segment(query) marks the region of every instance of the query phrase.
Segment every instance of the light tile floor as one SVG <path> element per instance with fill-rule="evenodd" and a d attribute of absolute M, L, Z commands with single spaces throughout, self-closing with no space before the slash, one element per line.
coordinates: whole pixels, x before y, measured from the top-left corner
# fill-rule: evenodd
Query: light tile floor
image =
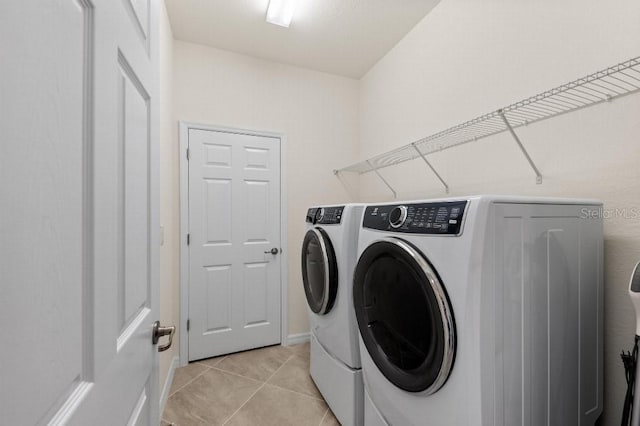
<path fill-rule="evenodd" d="M 221 425 L 248 426 L 280 426 L 287 425 L 334 426 L 339 424 L 314 384 L 309 374 L 309 343 L 288 347 L 274 346 L 198 361 L 176 370 L 170 393 L 162 418 L 162 426 Z"/>

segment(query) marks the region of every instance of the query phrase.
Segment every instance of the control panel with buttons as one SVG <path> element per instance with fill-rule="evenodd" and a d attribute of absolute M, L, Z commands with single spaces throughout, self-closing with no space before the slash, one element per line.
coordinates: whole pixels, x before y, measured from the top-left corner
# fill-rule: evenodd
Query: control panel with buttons
<path fill-rule="evenodd" d="M 455 201 L 451 202 L 419 203 L 413 204 L 368 206 L 365 211 L 362 227 L 377 230 L 416 234 L 434 234 L 457 235 L 461 234 L 463 216 L 467 205 L 467 201 Z"/>
<path fill-rule="evenodd" d="M 306 221 L 307 223 L 328 225 L 333 224 L 340 224 L 344 207 L 345 206 L 337 206 L 333 207 L 326 207 L 312 208 L 308 209 L 306 217 Z"/>

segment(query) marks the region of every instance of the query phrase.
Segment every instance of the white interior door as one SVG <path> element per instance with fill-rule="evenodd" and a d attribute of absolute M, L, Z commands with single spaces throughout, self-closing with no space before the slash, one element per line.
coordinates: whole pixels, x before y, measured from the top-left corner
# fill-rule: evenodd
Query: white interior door
<path fill-rule="evenodd" d="M 194 360 L 279 343 L 281 314 L 280 239 L 280 138 L 208 130 L 188 129 L 189 160 L 189 360 Z"/>
<path fill-rule="evenodd" d="M 156 1 L 147 0 L 23 0 L 0 2 L 0 50 L 3 55 L 0 83 L 0 236 L 0 316 L 2 349 L 0 353 L 0 423 L 10 425 L 54 424 L 100 425 L 158 425 L 157 349 L 152 344 L 152 323 L 158 318 L 158 164 L 156 104 Z"/>

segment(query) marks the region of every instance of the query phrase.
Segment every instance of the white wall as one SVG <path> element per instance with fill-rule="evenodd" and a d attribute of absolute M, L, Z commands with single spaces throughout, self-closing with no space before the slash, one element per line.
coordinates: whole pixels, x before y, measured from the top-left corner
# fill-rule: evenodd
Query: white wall
<path fill-rule="evenodd" d="M 164 230 L 164 242 L 160 250 L 160 320 L 163 325 L 179 325 L 179 301 L 178 288 L 179 266 L 179 233 L 178 214 L 179 202 L 177 193 L 179 185 L 178 176 L 177 146 L 175 144 L 174 135 L 177 131 L 173 116 L 173 101 L 172 97 L 173 79 L 173 36 L 163 0 L 160 7 L 159 25 L 160 61 L 159 91 L 160 107 L 160 223 Z M 164 386 L 173 358 L 178 355 L 179 338 L 177 330 L 172 347 L 168 350 L 160 354 L 160 387 Z"/>
<path fill-rule="evenodd" d="M 280 132 L 286 134 L 286 160 L 288 253 L 284 253 L 288 267 L 289 290 L 288 294 L 289 334 L 308 332 L 308 323 L 304 293 L 301 282 L 300 253 L 306 208 L 315 204 L 344 202 L 348 196 L 343 187 L 333 174 L 333 170 L 356 160 L 358 143 L 358 81 L 295 67 L 273 63 L 230 52 L 175 40 L 173 53 L 174 65 L 174 121 L 184 120 L 198 123 L 262 131 Z M 178 140 L 175 134 L 173 164 L 178 165 L 177 149 Z M 174 202 L 178 205 L 177 192 L 173 192 Z"/>
<path fill-rule="evenodd" d="M 598 0 L 484 0 L 444 0 L 360 81 L 360 159 L 366 158 L 412 141 L 640 54 L 640 2 L 633 0 L 602 1 Z M 626 208 L 630 216 L 605 219 L 605 411 L 601 425 L 619 424 L 625 384 L 619 352 L 632 346 L 634 314 L 626 293 L 628 278 L 635 262 L 640 260 L 640 218 L 630 210 L 640 208 L 640 95 L 636 94 L 605 104 L 519 129 L 518 133 L 544 176 L 544 183 L 536 186 L 533 172 L 509 135 L 498 136 L 429 156 L 432 163 L 450 185 L 453 195 L 477 193 L 503 193 L 598 198 L 604 201 L 606 208 Z M 419 159 L 381 172 L 399 192 L 399 199 L 423 198 L 445 195 L 439 182 Z M 363 201 L 387 200 L 391 193 L 370 173 L 360 179 L 360 194 Z"/>

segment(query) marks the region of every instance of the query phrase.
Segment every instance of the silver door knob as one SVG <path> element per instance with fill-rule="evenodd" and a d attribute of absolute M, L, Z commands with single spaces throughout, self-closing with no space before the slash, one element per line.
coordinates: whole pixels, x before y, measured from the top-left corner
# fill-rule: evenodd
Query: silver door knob
<path fill-rule="evenodd" d="M 175 326 L 160 326 L 160 322 L 156 321 L 153 325 L 152 338 L 152 342 L 154 345 L 158 343 L 159 339 L 164 336 L 169 335 L 169 341 L 167 344 L 158 346 L 158 352 L 163 352 L 170 348 L 172 344 L 172 340 L 175 333 Z"/>
<path fill-rule="evenodd" d="M 270 250 L 266 251 L 264 251 L 265 254 L 269 254 L 276 255 L 279 253 L 279 249 L 274 247 Z"/>

